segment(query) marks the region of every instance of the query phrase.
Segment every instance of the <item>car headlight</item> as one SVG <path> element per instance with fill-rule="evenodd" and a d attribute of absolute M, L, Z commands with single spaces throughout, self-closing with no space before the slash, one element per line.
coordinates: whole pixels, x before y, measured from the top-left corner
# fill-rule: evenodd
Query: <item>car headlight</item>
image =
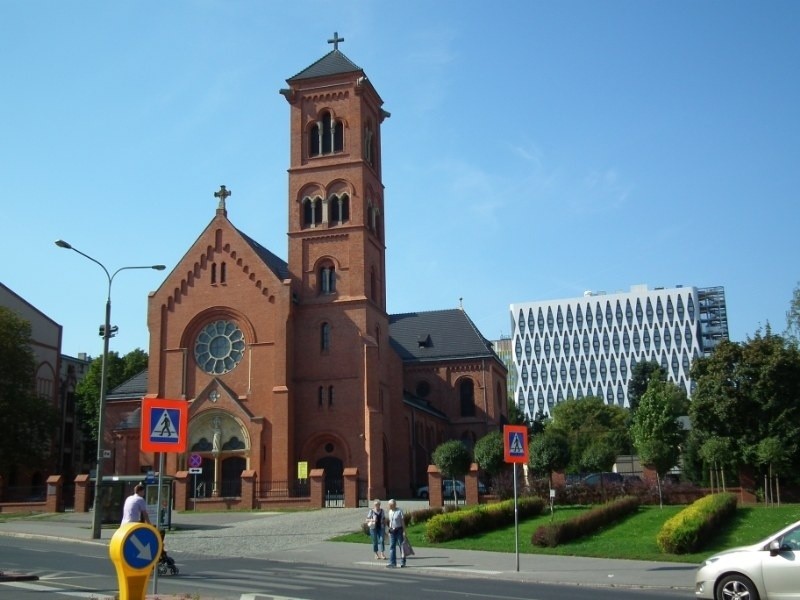
<path fill-rule="evenodd" d="M 711 557 L 707 559 L 702 563 L 701 567 L 705 567 L 711 565 L 719 560 L 719 557 L 714 556 L 716 557 Z"/>

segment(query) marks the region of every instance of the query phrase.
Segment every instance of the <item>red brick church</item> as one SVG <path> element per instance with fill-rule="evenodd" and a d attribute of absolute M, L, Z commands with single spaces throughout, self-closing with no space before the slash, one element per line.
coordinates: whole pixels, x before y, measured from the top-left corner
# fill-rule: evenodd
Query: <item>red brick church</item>
<path fill-rule="evenodd" d="M 425 484 L 432 451 L 445 440 L 460 439 L 469 445 L 506 422 L 506 368 L 462 308 L 393 315 L 386 312 L 385 198 L 382 180 L 381 127 L 390 114 L 366 74 L 337 48 L 342 39 L 335 35 L 331 52 L 287 80 L 288 87 L 279 91 L 290 105 L 291 137 L 288 204 L 288 263 L 237 228 L 228 216 L 231 192 L 223 186 L 214 194 L 215 216 L 149 300 L 148 319 L 150 338 L 148 371 L 109 394 L 107 447 L 115 447 L 114 469 L 121 473 L 137 473 L 145 465 L 157 465 L 157 457 L 138 452 L 139 418 L 133 409 L 142 396 L 183 399 L 189 404 L 188 454 L 167 454 L 167 474 L 186 469 L 190 452 L 203 456 L 203 478 L 215 495 L 225 494 L 225 481 L 236 481 L 244 470 L 256 471 L 260 481 L 294 481 L 301 463 L 324 469 L 328 478 L 340 477 L 344 468 L 357 467 L 368 497 L 407 496 L 416 486 Z"/>

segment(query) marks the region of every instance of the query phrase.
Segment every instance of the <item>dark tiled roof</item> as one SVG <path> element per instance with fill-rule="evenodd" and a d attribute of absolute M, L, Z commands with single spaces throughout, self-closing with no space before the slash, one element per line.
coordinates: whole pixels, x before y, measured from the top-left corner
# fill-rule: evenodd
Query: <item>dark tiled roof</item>
<path fill-rule="evenodd" d="M 359 72 L 363 70 L 356 65 L 339 50 L 335 49 L 330 52 L 308 67 L 287 80 L 289 82 L 300 80 L 354 72 Z"/>
<path fill-rule="evenodd" d="M 113 389 L 108 392 L 105 398 L 109 401 L 120 400 L 141 399 L 147 393 L 148 371 L 145 369 Z"/>
<path fill-rule="evenodd" d="M 241 231 L 237 229 L 238 232 L 243 238 L 259 256 L 275 275 L 282 281 L 289 278 L 288 264 L 282 259 L 248 236 Z"/>
<path fill-rule="evenodd" d="M 390 315 L 390 335 L 392 345 L 404 362 L 435 361 L 458 359 L 485 358 L 496 358 L 490 342 L 484 338 L 464 311 L 460 309 Z"/>

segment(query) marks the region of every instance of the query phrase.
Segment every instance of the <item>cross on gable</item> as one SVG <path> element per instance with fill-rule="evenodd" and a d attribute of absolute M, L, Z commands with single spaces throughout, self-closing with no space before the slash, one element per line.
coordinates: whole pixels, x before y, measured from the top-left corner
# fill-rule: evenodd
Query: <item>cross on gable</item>
<path fill-rule="evenodd" d="M 232 192 L 226 189 L 226 185 L 221 185 L 220 190 L 214 193 L 214 197 L 219 198 L 219 204 L 218 209 L 225 209 L 225 204 L 226 198 L 232 195 Z"/>
<path fill-rule="evenodd" d="M 338 35 L 338 32 L 334 32 L 334 36 L 333 38 L 328 40 L 328 43 L 334 45 L 334 50 L 338 50 L 338 44 L 341 42 L 345 41 L 343 37 L 341 39 Z"/>

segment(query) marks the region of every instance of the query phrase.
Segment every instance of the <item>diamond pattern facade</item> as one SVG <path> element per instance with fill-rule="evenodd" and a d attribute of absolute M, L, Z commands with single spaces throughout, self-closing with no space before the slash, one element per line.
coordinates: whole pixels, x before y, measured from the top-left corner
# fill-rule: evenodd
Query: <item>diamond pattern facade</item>
<path fill-rule="evenodd" d="M 627 293 L 586 292 L 583 297 L 561 300 L 512 304 L 510 308 L 512 324 L 512 359 L 516 382 L 514 397 L 519 407 L 533 418 L 541 409 L 547 416 L 556 403 L 567 399 L 594 396 L 603 398 L 606 403 L 628 407 L 627 386 L 634 365 L 641 361 L 656 361 L 668 374 L 669 379 L 691 394 L 690 365 L 696 357 L 708 355 L 720 340 L 728 339 L 727 313 L 723 288 L 676 287 L 648 289 L 646 285 L 636 285 Z"/>

